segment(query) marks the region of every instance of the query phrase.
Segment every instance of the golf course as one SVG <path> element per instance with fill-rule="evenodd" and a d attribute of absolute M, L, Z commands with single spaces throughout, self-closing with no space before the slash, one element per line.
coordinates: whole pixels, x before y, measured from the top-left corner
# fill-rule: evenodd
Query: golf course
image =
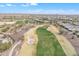
<path fill-rule="evenodd" d="M 77 55 L 75 50 L 73 46 L 71 44 L 65 37 L 61 35 L 61 36 L 56 33 L 60 32 L 53 26 L 49 26 L 43 25 L 42 26 L 38 26 L 34 28 L 33 28 L 24 34 L 24 44 L 22 46 L 21 50 L 20 50 L 18 55 L 27 56 L 25 55 L 30 56 L 68 56 Z"/>

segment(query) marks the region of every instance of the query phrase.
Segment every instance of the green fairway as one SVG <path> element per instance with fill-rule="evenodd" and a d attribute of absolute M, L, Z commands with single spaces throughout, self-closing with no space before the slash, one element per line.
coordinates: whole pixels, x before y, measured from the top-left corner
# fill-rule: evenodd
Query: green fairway
<path fill-rule="evenodd" d="M 41 27 L 37 29 L 36 32 L 38 37 L 38 41 L 37 48 L 36 55 L 41 56 L 64 56 L 65 54 L 62 48 L 56 38 L 55 35 L 44 28 L 42 27 Z"/>

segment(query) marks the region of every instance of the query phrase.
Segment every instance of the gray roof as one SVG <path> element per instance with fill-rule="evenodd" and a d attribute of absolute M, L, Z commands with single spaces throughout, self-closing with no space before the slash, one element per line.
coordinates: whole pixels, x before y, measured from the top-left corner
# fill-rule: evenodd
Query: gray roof
<path fill-rule="evenodd" d="M 63 27 L 70 29 L 68 30 L 75 31 L 73 30 L 79 31 L 79 26 L 76 26 L 69 23 L 60 23 L 60 25 L 65 26 Z"/>

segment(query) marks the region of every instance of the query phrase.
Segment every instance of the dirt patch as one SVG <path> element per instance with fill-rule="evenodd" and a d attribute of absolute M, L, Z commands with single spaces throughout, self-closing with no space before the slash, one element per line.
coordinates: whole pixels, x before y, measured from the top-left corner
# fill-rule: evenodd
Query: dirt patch
<path fill-rule="evenodd" d="M 44 25 L 40 25 L 40 26 L 38 26 L 29 30 L 29 31 L 24 34 L 24 42 L 22 46 L 21 50 L 20 50 L 18 55 L 21 56 L 31 56 L 36 55 L 36 46 L 38 41 L 36 33 L 36 29 L 41 26 L 43 26 Z"/>

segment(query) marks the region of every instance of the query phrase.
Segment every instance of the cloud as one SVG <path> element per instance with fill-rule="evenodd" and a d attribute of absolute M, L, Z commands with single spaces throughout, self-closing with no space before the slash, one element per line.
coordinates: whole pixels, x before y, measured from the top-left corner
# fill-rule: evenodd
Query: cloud
<path fill-rule="evenodd" d="M 30 6 L 28 7 L 33 6 L 37 6 L 39 4 L 35 3 L 23 3 L 25 4 L 21 4 L 21 6 L 26 7 L 27 7 Z"/>
<path fill-rule="evenodd" d="M 13 6 L 13 5 L 9 3 L 5 5 L 8 6 L 10 6 L 8 7 Z"/>
<path fill-rule="evenodd" d="M 5 7 L 5 5 L 1 4 L 0 3 L 0 7 Z"/>
<path fill-rule="evenodd" d="M 21 6 L 25 7 L 30 5 L 26 3 L 27 4 L 21 4 Z"/>
<path fill-rule="evenodd" d="M 39 4 L 35 3 L 30 3 L 30 5 L 38 6 L 37 5 Z"/>

